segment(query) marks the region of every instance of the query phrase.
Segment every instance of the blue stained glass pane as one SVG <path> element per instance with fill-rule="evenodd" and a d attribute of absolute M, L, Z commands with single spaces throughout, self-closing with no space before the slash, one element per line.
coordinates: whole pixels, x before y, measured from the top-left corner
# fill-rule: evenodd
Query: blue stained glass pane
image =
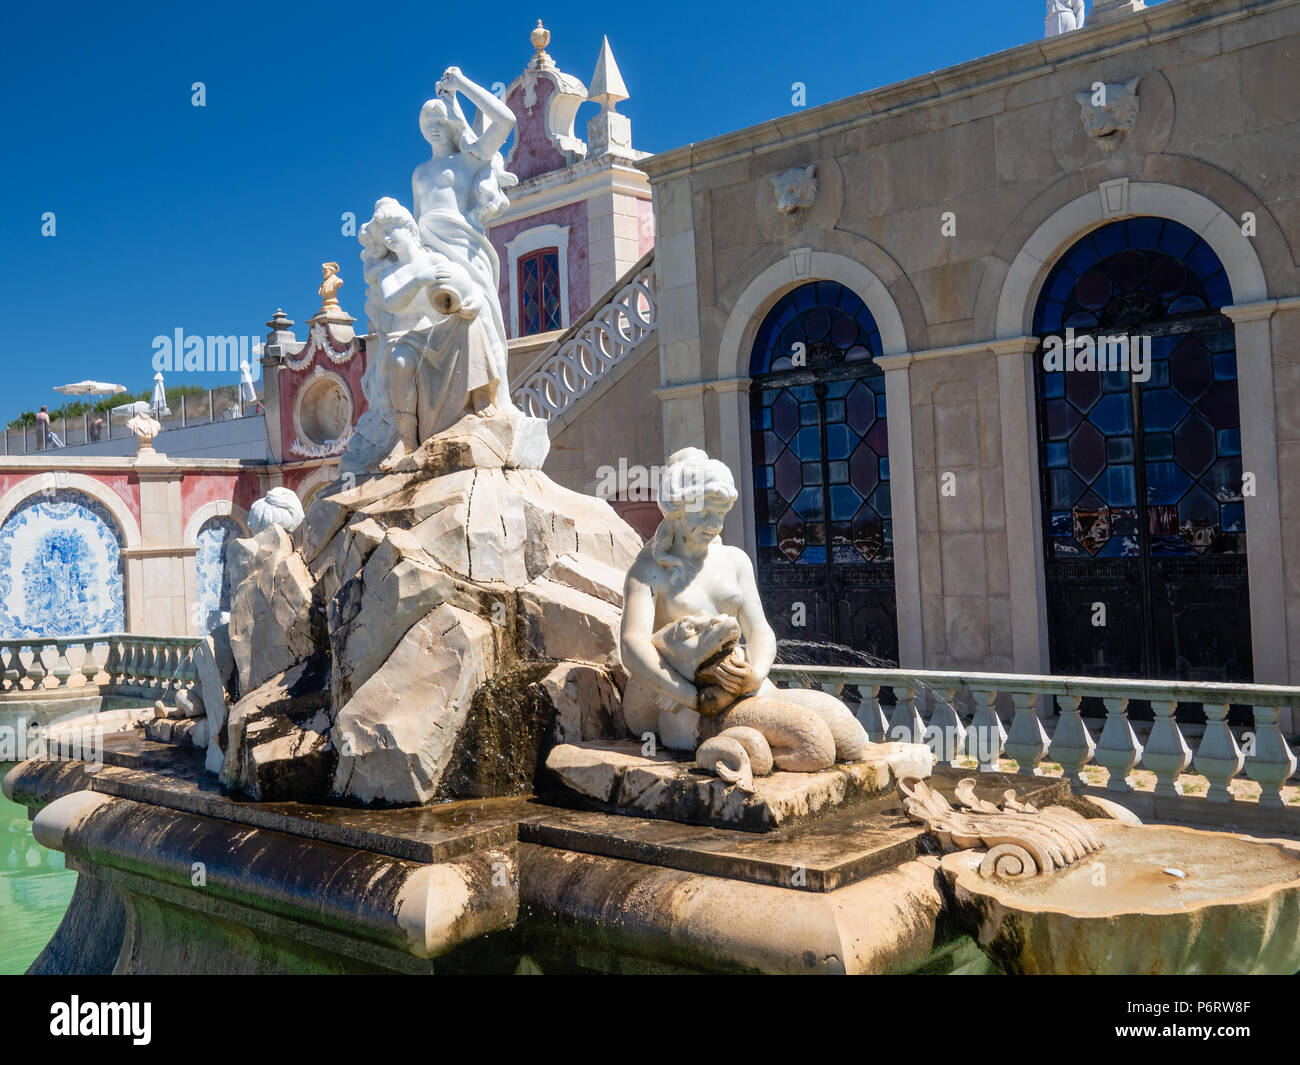
<path fill-rule="evenodd" d="M 1053 334 L 1058 333 L 1062 330 L 1065 304 L 1057 301 L 1048 301 L 1040 305 L 1037 317 L 1036 332 L 1040 334 Z"/>
<path fill-rule="evenodd" d="M 1070 508 L 1082 493 L 1085 487 L 1083 483 L 1074 473 L 1067 469 L 1050 471 L 1051 496 L 1052 506 Z"/>
<path fill-rule="evenodd" d="M 802 470 L 801 483 L 804 485 L 820 485 L 822 482 L 822 467 L 819 461 L 813 462 L 806 462 L 802 464 Z"/>
<path fill-rule="evenodd" d="M 848 485 L 835 485 L 830 488 L 831 510 L 831 521 L 846 521 L 851 519 L 861 505 L 861 496 Z"/>
<path fill-rule="evenodd" d="M 827 398 L 831 401 L 842 401 L 854 387 L 855 381 L 851 380 L 844 380 L 827 383 Z M 828 417 L 828 420 L 843 420 L 843 413 L 836 417 Z M 828 403 L 828 410 L 834 404 Z"/>
<path fill-rule="evenodd" d="M 1106 455 L 1108 463 L 1121 463 L 1132 462 L 1135 456 L 1132 436 L 1117 436 L 1106 439 Z"/>
<path fill-rule="evenodd" d="M 839 423 L 826 426 L 826 436 L 827 458 L 832 459 L 847 459 L 853 449 L 856 437 L 846 425 Z"/>
<path fill-rule="evenodd" d="M 765 524 L 758 527 L 757 532 L 757 542 L 759 547 L 776 547 L 776 539 L 775 528 L 770 524 Z"/>
<path fill-rule="evenodd" d="M 1108 436 L 1113 436 L 1131 433 L 1133 429 L 1131 399 L 1127 393 L 1111 393 L 1102 397 L 1089 413 L 1088 418 L 1101 432 Z"/>
<path fill-rule="evenodd" d="M 1129 246 L 1123 226 L 1108 225 L 1091 233 L 1092 244 L 1098 249 L 1098 255 L 1092 262 L 1113 255 Z"/>
<path fill-rule="evenodd" d="M 1144 391 L 1142 395 L 1144 425 L 1148 431 L 1164 431 L 1173 429 L 1187 412 L 1188 405 L 1171 390 L 1162 389 L 1153 391 Z"/>
<path fill-rule="evenodd" d="M 1227 503 L 1220 506 L 1220 522 L 1224 531 L 1233 532 L 1245 532 L 1245 524 L 1244 503 Z"/>
<path fill-rule="evenodd" d="M 1202 310 L 1206 308 L 1206 302 L 1199 295 L 1184 295 L 1171 302 L 1168 309 L 1170 314 L 1179 314 Z"/>
<path fill-rule="evenodd" d="M 1220 272 L 1206 279 L 1205 284 L 1206 296 L 1211 307 L 1218 308 L 1231 305 L 1233 301 L 1230 285 L 1226 273 Z"/>
<path fill-rule="evenodd" d="M 1129 465 L 1111 465 L 1093 482 L 1092 489 L 1110 506 L 1136 506 L 1136 487 L 1134 466 Z"/>
<path fill-rule="evenodd" d="M 1173 459 L 1173 434 L 1165 433 L 1163 434 L 1146 434 L 1144 441 L 1144 449 L 1148 460 L 1156 460 Z"/>
<path fill-rule="evenodd" d="M 1049 373 L 1044 372 L 1042 376 L 1044 398 L 1053 399 L 1061 398 L 1064 394 L 1064 373 L 1058 372 Z"/>
<path fill-rule="evenodd" d="M 835 484 L 843 484 L 848 483 L 850 479 L 848 462 L 842 461 L 834 461 L 828 463 L 830 483 Z"/>
<path fill-rule="evenodd" d="M 1049 517 L 1049 535 L 1054 536 L 1072 536 L 1072 514 L 1068 511 L 1051 511 Z"/>
<path fill-rule="evenodd" d="M 1058 274 L 1055 281 L 1046 294 L 1046 298 L 1064 303 L 1068 298 L 1077 280 L 1074 274 L 1067 270 L 1061 270 Z"/>
<path fill-rule="evenodd" d="M 1200 239 L 1185 258 L 1185 262 L 1189 269 L 1199 278 L 1206 279 L 1219 272 L 1222 268 L 1217 256 L 1205 241 Z"/>
<path fill-rule="evenodd" d="M 1166 224 L 1164 220 L 1155 218 L 1136 218 L 1128 220 L 1127 224 L 1129 241 L 1129 247 L 1147 250 L 1156 250 L 1159 246 L 1161 230 Z"/>
<path fill-rule="evenodd" d="M 805 548 L 799 559 L 799 564 L 813 564 L 824 565 L 826 562 L 826 550 L 825 546 L 810 546 L 805 547 Z"/>
<path fill-rule="evenodd" d="M 793 291 L 792 295 L 795 308 L 799 311 L 806 311 L 815 305 L 817 293 L 817 284 L 804 285 Z"/>
<path fill-rule="evenodd" d="M 1237 378 L 1237 362 L 1235 350 L 1213 356 L 1213 370 L 1215 380 L 1231 380 Z"/>
<path fill-rule="evenodd" d="M 1069 271 L 1080 277 L 1089 267 L 1097 262 L 1099 257 L 1091 236 L 1081 239 L 1061 262 L 1061 269 Z"/>
<path fill-rule="evenodd" d="M 883 484 L 876 489 L 868 499 L 872 506 L 882 517 L 892 517 L 892 507 L 890 493 L 888 484 Z"/>
<path fill-rule="evenodd" d="M 1130 384 L 1130 377 L 1127 372 L 1120 370 L 1105 372 L 1101 374 L 1103 392 L 1128 392 Z"/>
<path fill-rule="evenodd" d="M 805 403 L 815 401 L 816 397 L 815 390 L 812 385 L 799 385 L 789 389 L 789 391 L 798 402 Z"/>
<path fill-rule="evenodd" d="M 1230 428 L 1217 431 L 1216 437 L 1217 451 L 1219 455 L 1228 456 L 1241 455 L 1240 428 Z"/>
<path fill-rule="evenodd" d="M 820 486 L 804 488 L 792 501 L 793 505 L 804 519 L 810 521 L 820 521 L 824 519 L 824 511 L 822 490 Z"/>
<path fill-rule="evenodd" d="M 879 461 L 879 474 L 881 482 L 888 482 L 890 477 L 889 472 L 889 459 L 883 456 Z"/>
<path fill-rule="evenodd" d="M 1155 389 L 1169 387 L 1169 363 L 1167 357 L 1163 359 L 1153 359 L 1149 366 L 1150 375 L 1147 381 L 1140 383 L 1144 390 L 1148 388 Z"/>
<path fill-rule="evenodd" d="M 881 418 L 885 417 L 887 413 L 886 406 L 886 398 L 884 394 L 878 394 L 876 398 L 876 411 L 877 417 Z"/>
<path fill-rule="evenodd" d="M 1194 231 L 1178 223 L 1168 222 L 1164 228 L 1159 243 L 1159 249 L 1175 259 L 1182 260 L 1197 242 L 1199 238 Z"/>
<path fill-rule="evenodd" d="M 1176 504 L 1191 484 L 1191 478 L 1173 462 L 1147 462 L 1146 468 L 1148 504 L 1153 505 Z"/>
<path fill-rule="evenodd" d="M 800 420 L 802 425 L 806 426 L 817 425 L 819 420 L 818 405 L 814 402 L 812 403 L 802 403 L 800 406 Z"/>
<path fill-rule="evenodd" d="M 845 404 L 843 400 L 828 400 L 826 407 L 826 419 L 828 423 L 841 422 L 845 421 Z"/>
<path fill-rule="evenodd" d="M 790 446 L 796 456 L 802 460 L 807 461 L 815 460 L 820 458 L 820 439 L 818 430 L 815 426 L 802 429 L 793 437 Z"/>
<path fill-rule="evenodd" d="M 1068 466 L 1068 443 L 1063 442 L 1050 442 L 1046 444 L 1047 458 L 1047 464 L 1049 468 L 1064 468 Z"/>

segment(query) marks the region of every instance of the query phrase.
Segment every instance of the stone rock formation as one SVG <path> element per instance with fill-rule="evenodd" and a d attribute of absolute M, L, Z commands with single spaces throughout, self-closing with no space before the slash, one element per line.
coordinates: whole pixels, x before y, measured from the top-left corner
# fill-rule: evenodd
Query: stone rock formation
<path fill-rule="evenodd" d="M 232 545 L 230 560 L 235 585 L 228 636 L 232 670 L 221 669 L 219 632 L 197 654 L 210 735 L 209 762 L 229 787 L 262 799 L 333 797 L 368 803 L 397 804 L 530 791 L 540 754 L 552 743 L 626 736 L 620 701 L 626 679 L 617 650 L 624 574 L 641 542 L 606 502 L 561 488 L 539 469 L 548 447 L 544 423 L 514 413 L 466 417 L 410 454 L 398 454 L 372 477 L 346 476 L 316 499 L 292 537 L 277 524 Z M 212 688 L 221 686 L 229 697 L 229 709 L 213 707 Z"/>

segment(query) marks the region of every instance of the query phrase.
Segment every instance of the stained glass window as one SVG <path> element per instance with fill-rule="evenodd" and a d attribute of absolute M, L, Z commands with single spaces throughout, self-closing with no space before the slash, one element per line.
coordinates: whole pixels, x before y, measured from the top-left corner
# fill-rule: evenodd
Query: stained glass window
<path fill-rule="evenodd" d="M 1177 222 L 1152 217 L 1117 221 L 1083 238 L 1063 256 L 1046 281 L 1035 317 L 1038 334 L 1061 337 L 1067 329 L 1094 342 L 1094 360 L 1104 356 L 1102 336 L 1125 336 L 1130 370 L 1050 369 L 1040 363 L 1039 388 L 1049 554 L 1054 558 L 1138 556 L 1147 538 L 1151 554 L 1165 556 L 1235 553 L 1245 550 L 1234 337 L 1229 323 L 1205 319 L 1232 301 L 1226 275 L 1218 259 L 1201 238 Z M 1145 499 L 1139 508 L 1139 484 L 1145 484 Z M 1148 537 L 1139 534 L 1144 512 Z"/>
<path fill-rule="evenodd" d="M 562 328 L 561 291 L 558 248 L 548 248 L 531 253 L 518 259 L 519 302 L 521 335 L 528 335 Z"/>
<path fill-rule="evenodd" d="M 1049 628 L 1054 671 L 1212 680 L 1248 680 L 1252 675 L 1240 434 L 1234 330 L 1220 310 L 1233 302 L 1230 284 L 1219 258 L 1201 237 L 1176 221 L 1147 217 L 1114 221 L 1083 237 L 1063 254 L 1045 280 L 1033 318 L 1040 344 L 1036 370 Z"/>

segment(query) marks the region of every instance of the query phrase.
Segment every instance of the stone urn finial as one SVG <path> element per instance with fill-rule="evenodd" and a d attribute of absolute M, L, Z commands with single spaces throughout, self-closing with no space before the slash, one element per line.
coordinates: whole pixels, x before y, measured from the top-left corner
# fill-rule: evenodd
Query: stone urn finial
<path fill-rule="evenodd" d="M 551 33 L 544 27 L 541 19 L 539 19 L 535 28 L 531 31 L 530 38 L 535 50 L 534 61 L 539 66 L 548 65 L 552 60 L 545 50 L 550 43 Z"/>

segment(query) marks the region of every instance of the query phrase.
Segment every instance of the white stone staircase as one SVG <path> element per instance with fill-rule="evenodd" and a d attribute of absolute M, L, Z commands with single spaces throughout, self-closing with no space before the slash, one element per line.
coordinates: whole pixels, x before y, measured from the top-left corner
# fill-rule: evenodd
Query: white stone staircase
<path fill-rule="evenodd" d="M 547 347 L 512 383 L 512 399 L 522 411 L 549 422 L 565 413 L 655 331 L 657 322 L 653 282 L 653 248 L 589 309 L 574 325 Z"/>

